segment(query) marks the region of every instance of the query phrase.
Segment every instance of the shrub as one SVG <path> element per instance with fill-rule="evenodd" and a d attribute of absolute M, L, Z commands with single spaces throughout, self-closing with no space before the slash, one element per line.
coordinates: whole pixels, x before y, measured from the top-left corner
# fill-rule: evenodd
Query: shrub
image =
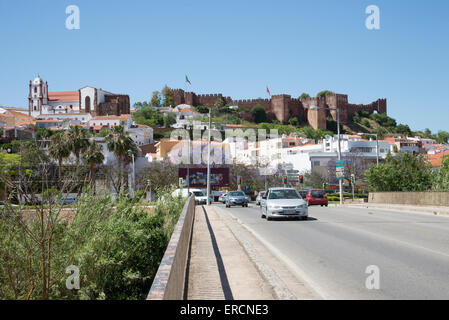
<path fill-rule="evenodd" d="M 93 195 L 90 191 L 82 194 L 70 215 L 55 220 L 55 226 L 51 241 L 45 237 L 46 243 L 51 243 L 51 249 L 48 253 L 50 258 L 46 263 L 51 274 L 48 298 L 53 299 L 143 299 L 148 292 L 184 203 L 185 199 L 172 197 L 166 189 L 160 196 L 165 200 L 159 201 L 153 213 L 149 215 L 140 205 L 138 199 L 131 200 L 124 195 L 119 195 L 115 201 L 106 193 Z M 31 250 L 33 242 L 30 235 L 40 235 L 40 220 L 35 216 L 24 221 L 20 210 L 7 211 L 3 208 L 0 223 L 0 259 L 6 262 L 0 268 L 0 296 L 7 299 L 40 299 L 42 290 L 40 280 L 41 250 Z M 68 290 L 65 283 L 66 279 L 65 268 L 71 265 L 77 266 L 80 271 L 80 290 Z M 21 226 L 24 222 L 28 228 L 28 233 Z M 11 271 L 15 278 L 13 282 L 10 278 Z"/>

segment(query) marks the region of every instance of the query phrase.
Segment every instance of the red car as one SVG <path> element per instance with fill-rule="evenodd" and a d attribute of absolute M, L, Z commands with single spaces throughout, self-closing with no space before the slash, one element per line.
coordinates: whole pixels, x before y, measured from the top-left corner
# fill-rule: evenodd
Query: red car
<path fill-rule="evenodd" d="M 328 202 L 327 195 L 325 191 L 320 189 L 310 189 L 305 196 L 304 199 L 308 204 L 309 205 L 315 205 L 328 206 Z"/>

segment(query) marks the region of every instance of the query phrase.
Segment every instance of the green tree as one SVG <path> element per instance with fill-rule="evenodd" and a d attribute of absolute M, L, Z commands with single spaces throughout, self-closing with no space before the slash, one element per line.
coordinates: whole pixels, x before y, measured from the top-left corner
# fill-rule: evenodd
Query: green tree
<path fill-rule="evenodd" d="M 300 122 L 299 121 L 297 117 L 291 117 L 288 122 L 289 124 L 293 126 L 298 127 Z"/>
<path fill-rule="evenodd" d="M 299 100 L 304 100 L 311 97 L 310 96 L 308 93 L 303 93 L 299 96 Z"/>
<path fill-rule="evenodd" d="M 36 132 L 36 138 L 39 140 L 46 140 L 46 139 L 50 138 L 53 133 L 54 132 L 47 128 L 38 128 Z"/>
<path fill-rule="evenodd" d="M 142 108 L 148 107 L 148 105 L 149 107 L 148 102 L 144 101 L 145 102 L 138 102 L 134 103 L 133 108 L 134 106 L 134 109 L 138 110 Z"/>
<path fill-rule="evenodd" d="M 132 156 L 137 157 L 138 151 L 137 147 L 133 141 L 130 137 L 124 130 L 123 126 L 117 126 L 112 129 L 109 134 L 105 138 L 108 150 L 114 153 L 118 160 L 119 170 L 119 174 L 122 179 L 124 176 L 124 166 L 132 161 Z M 121 189 L 123 183 L 120 183 L 119 190 Z"/>
<path fill-rule="evenodd" d="M 396 133 L 408 136 L 410 136 L 412 133 L 408 125 L 399 124 L 396 128 L 395 131 Z"/>
<path fill-rule="evenodd" d="M 448 143 L 449 137 L 449 132 L 445 131 L 439 131 L 436 138 L 437 143 L 444 144 Z"/>
<path fill-rule="evenodd" d="M 365 172 L 365 177 L 371 187 L 372 191 L 423 191 L 430 190 L 432 186 L 432 172 L 430 166 L 422 155 L 415 155 L 407 153 L 401 153 L 396 157 L 394 157 L 390 154 L 388 154 L 385 162 L 375 166 L 373 166 Z"/>
<path fill-rule="evenodd" d="M 174 114 L 172 113 L 167 113 L 163 118 L 164 123 L 164 127 L 166 128 L 170 128 L 171 126 L 172 125 L 176 123 L 176 118 Z"/>
<path fill-rule="evenodd" d="M 446 157 L 443 157 L 442 163 L 437 175 L 435 177 L 433 185 L 433 189 L 436 190 L 449 190 L 449 157 L 445 156 Z"/>
<path fill-rule="evenodd" d="M 142 108 L 135 112 L 134 112 L 132 116 L 135 123 L 138 124 L 147 125 L 153 128 L 155 128 L 160 127 L 164 125 L 164 119 L 162 115 L 158 112 L 154 110 L 147 106 Z"/>
<path fill-rule="evenodd" d="M 175 105 L 174 98 L 174 91 L 166 85 L 165 85 L 161 92 L 163 97 L 163 101 L 162 106 L 165 107 L 173 106 Z"/>
<path fill-rule="evenodd" d="M 353 116 L 353 122 L 356 123 L 360 123 L 361 119 L 360 120 L 360 116 L 358 112 L 355 112 Z"/>
<path fill-rule="evenodd" d="M 48 149 L 49 151 L 49 155 L 58 162 L 58 176 L 61 180 L 62 175 L 61 170 L 62 172 L 62 166 L 63 160 L 69 157 L 71 153 L 71 146 L 65 136 L 64 132 L 59 132 L 55 134 L 50 138 L 50 144 Z"/>
<path fill-rule="evenodd" d="M 317 95 L 318 98 L 323 97 L 324 97 L 328 94 L 333 94 L 335 93 L 329 90 L 322 90 L 324 91 L 320 91 Z"/>
<path fill-rule="evenodd" d="M 220 109 L 224 107 L 225 103 L 224 102 L 221 98 L 218 98 L 214 104 L 214 108 L 216 109 Z"/>
<path fill-rule="evenodd" d="M 151 97 L 150 105 L 153 107 L 160 107 L 161 105 L 161 93 L 158 91 L 154 91 L 152 94 L 152 99 Z"/>
<path fill-rule="evenodd" d="M 87 129 L 79 127 L 80 126 L 71 126 L 69 130 L 66 135 L 61 136 L 66 139 L 69 146 L 71 152 L 73 152 L 76 157 L 76 161 L 77 165 L 79 164 L 80 156 L 83 151 L 87 148 L 88 144 L 88 133 Z"/>
<path fill-rule="evenodd" d="M 96 165 L 97 166 L 102 164 L 104 160 L 104 156 L 102 147 L 101 145 L 94 142 L 95 141 L 90 141 L 87 146 L 83 154 L 83 159 L 89 167 L 90 177 L 89 177 L 91 182 L 92 188 L 95 192 Z"/>
<path fill-rule="evenodd" d="M 253 116 L 256 123 L 258 124 L 267 121 L 267 115 L 264 108 L 261 105 L 257 104 L 252 108 L 251 112 Z"/>

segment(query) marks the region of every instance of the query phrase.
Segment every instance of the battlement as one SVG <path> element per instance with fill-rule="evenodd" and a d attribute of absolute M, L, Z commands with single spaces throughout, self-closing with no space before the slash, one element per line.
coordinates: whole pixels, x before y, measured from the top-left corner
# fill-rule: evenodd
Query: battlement
<path fill-rule="evenodd" d="M 274 95 L 269 99 L 244 99 L 234 100 L 230 97 L 223 97 L 222 93 L 216 94 L 197 94 L 193 92 L 185 92 L 181 89 L 173 89 L 175 104 L 180 104 L 185 103 L 194 106 L 203 105 L 208 106 L 212 106 L 216 103 L 217 99 L 222 99 L 225 103 L 236 105 L 249 111 L 255 106 L 260 104 L 265 110 L 269 119 L 276 119 L 283 122 L 287 121 L 292 117 L 297 117 L 301 121 L 306 122 L 316 129 L 317 128 L 326 129 L 326 118 L 329 114 L 336 120 L 337 114 L 335 109 L 340 109 L 340 120 L 344 123 L 350 120 L 355 113 L 361 110 L 365 110 L 371 113 L 375 112 L 382 113 L 387 113 L 387 103 L 386 99 L 379 99 L 367 105 L 359 104 L 348 104 L 348 95 L 335 93 L 329 94 L 323 97 L 311 97 L 301 100 L 298 98 L 292 98 L 291 95 L 283 94 Z M 318 107 L 334 109 L 335 110 L 317 110 L 317 112 L 310 112 L 310 108 L 315 106 Z M 242 114 L 242 116 L 248 116 L 248 114 Z"/>

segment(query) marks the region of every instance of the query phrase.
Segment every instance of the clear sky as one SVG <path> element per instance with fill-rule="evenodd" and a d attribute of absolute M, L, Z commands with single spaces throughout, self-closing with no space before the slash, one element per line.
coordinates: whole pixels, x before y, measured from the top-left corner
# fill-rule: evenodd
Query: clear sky
<path fill-rule="evenodd" d="M 132 102 L 150 99 L 152 91 L 161 89 L 165 84 L 174 88 L 185 88 L 185 74 L 193 84 L 187 89 L 200 93 L 222 93 L 235 99 L 266 97 L 267 84 L 272 94 L 288 93 L 297 98 L 303 91 L 313 95 L 324 89 L 347 94 L 351 103 L 369 103 L 379 98 L 388 98 L 388 114 L 414 129 L 449 130 L 449 0 L 420 1 L 416 0 L 256 0 L 192 0 L 188 1 L 110 0 L 0 0 L 0 105 L 27 107 L 28 82 L 38 74 L 49 83 L 49 91 L 70 91 L 89 85 L 117 93 L 129 94 Z M 80 30 L 66 30 L 66 6 L 73 4 L 80 8 Z M 380 9 L 380 30 L 368 30 L 365 26 L 367 5 L 377 5 Z"/>

